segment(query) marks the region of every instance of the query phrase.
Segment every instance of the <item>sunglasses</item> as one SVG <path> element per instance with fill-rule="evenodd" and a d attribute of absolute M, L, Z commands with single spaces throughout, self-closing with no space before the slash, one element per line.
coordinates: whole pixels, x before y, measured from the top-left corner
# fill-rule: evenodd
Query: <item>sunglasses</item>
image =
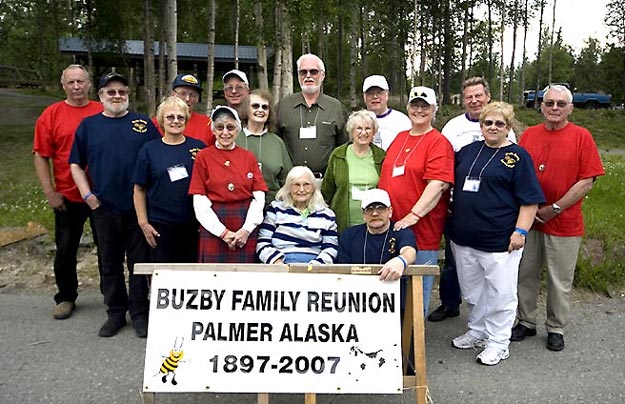
<path fill-rule="evenodd" d="M 482 123 L 482 126 L 486 127 L 490 127 L 494 125 L 498 128 L 501 129 L 506 127 L 506 123 L 503 121 L 484 120 Z"/>
<path fill-rule="evenodd" d="M 108 89 L 110 90 L 106 90 L 105 93 L 106 94 L 111 97 L 113 97 L 117 94 L 121 97 L 123 97 L 127 95 L 128 94 L 128 90 L 126 89 Z"/>
<path fill-rule="evenodd" d="M 253 103 L 250 105 L 252 109 L 256 110 L 261 109 L 264 111 L 268 111 L 270 106 L 268 105 L 270 104 L 265 104 Z"/>
<path fill-rule="evenodd" d="M 180 114 L 176 115 L 171 114 L 164 117 L 168 122 L 173 122 L 177 119 L 180 122 L 184 122 L 186 121 L 186 117 L 185 116 Z"/>
<path fill-rule="evenodd" d="M 555 104 L 556 105 L 560 108 L 562 108 L 566 107 L 569 103 L 565 101 L 562 100 L 558 101 L 549 100 L 543 102 L 545 106 L 552 108 Z"/>
<path fill-rule="evenodd" d="M 381 213 L 388 209 L 388 207 L 383 204 L 372 204 L 363 209 L 363 210 L 366 214 L 370 214 L 374 212 Z"/>
<path fill-rule="evenodd" d="M 312 69 L 308 70 L 306 69 L 302 69 L 298 71 L 298 72 L 300 76 L 305 77 L 309 74 L 312 76 L 317 76 L 320 72 L 320 70 L 318 69 Z"/>
<path fill-rule="evenodd" d="M 222 130 L 226 129 L 230 132 L 234 132 L 238 129 L 237 128 L 235 125 L 231 124 L 226 125 L 220 124 L 218 124 L 214 126 L 214 129 L 219 132 L 224 131 Z"/>

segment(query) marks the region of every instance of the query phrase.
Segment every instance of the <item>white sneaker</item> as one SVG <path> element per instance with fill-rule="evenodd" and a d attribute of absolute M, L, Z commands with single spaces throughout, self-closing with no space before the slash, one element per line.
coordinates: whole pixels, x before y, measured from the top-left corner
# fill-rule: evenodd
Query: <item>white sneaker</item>
<path fill-rule="evenodd" d="M 488 347 L 481 352 L 481 353 L 477 355 L 476 360 L 479 363 L 490 366 L 496 365 L 502 360 L 509 358 L 510 354 L 508 349 L 500 349 L 492 347 Z"/>
<path fill-rule="evenodd" d="M 464 334 L 453 339 L 452 342 L 452 346 L 459 349 L 467 349 L 482 348 L 486 346 L 487 339 L 473 336 L 470 331 L 469 331 Z"/>

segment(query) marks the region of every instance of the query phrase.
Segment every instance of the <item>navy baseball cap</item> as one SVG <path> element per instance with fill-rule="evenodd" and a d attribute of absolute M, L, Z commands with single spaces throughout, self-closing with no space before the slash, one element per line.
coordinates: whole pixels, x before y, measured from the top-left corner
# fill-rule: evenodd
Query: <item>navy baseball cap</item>
<path fill-rule="evenodd" d="M 114 81 L 118 81 L 122 83 L 127 87 L 129 83 L 126 77 L 116 72 L 110 72 L 105 75 L 101 76 L 99 82 L 98 90 L 106 86 L 109 82 Z"/>
<path fill-rule="evenodd" d="M 185 86 L 194 88 L 201 94 L 202 90 L 201 83 L 194 75 L 190 74 L 178 74 L 175 78 L 172 83 L 172 90 L 178 87 Z"/>

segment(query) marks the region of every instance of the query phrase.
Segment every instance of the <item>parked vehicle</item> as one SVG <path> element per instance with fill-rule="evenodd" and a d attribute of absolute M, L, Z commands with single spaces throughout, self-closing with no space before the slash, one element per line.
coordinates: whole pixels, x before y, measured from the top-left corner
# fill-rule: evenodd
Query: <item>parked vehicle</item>
<path fill-rule="evenodd" d="M 603 108 L 610 108 L 611 104 L 611 95 L 602 93 L 580 92 L 576 92 L 577 88 L 572 90 L 573 96 L 573 103 L 575 107 L 592 109 Z M 534 90 L 526 90 L 524 93 L 524 102 L 526 107 L 530 108 L 534 106 L 535 92 Z M 550 87 L 548 86 L 538 92 L 538 101 L 535 106 L 538 108 L 543 99 L 543 93 Z M 563 85 L 570 89 L 569 83 L 553 83 L 556 84 Z"/>

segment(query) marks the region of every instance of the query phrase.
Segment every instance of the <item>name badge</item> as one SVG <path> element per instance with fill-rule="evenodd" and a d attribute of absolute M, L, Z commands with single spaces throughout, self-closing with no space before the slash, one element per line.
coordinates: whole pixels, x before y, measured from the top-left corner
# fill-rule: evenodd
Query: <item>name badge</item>
<path fill-rule="evenodd" d="M 477 177 L 470 177 L 467 176 L 464 183 L 463 187 L 463 191 L 470 192 L 478 192 L 480 186 L 480 182 L 481 180 Z"/>
<path fill-rule="evenodd" d="M 316 126 L 313 126 L 309 127 L 300 127 L 299 136 L 300 139 L 316 139 Z"/>
<path fill-rule="evenodd" d="M 393 166 L 392 174 L 392 178 L 393 177 L 401 176 L 405 174 L 405 166 L 403 165 L 401 166 Z"/>
<path fill-rule="evenodd" d="M 182 179 L 189 177 L 189 175 L 185 167 L 183 166 L 174 166 L 167 169 L 169 176 L 171 182 L 175 182 Z"/>
<path fill-rule="evenodd" d="M 363 199 L 363 195 L 364 191 L 360 190 L 358 187 L 354 186 L 353 186 L 351 190 L 353 200 L 357 200 L 361 201 Z"/>

